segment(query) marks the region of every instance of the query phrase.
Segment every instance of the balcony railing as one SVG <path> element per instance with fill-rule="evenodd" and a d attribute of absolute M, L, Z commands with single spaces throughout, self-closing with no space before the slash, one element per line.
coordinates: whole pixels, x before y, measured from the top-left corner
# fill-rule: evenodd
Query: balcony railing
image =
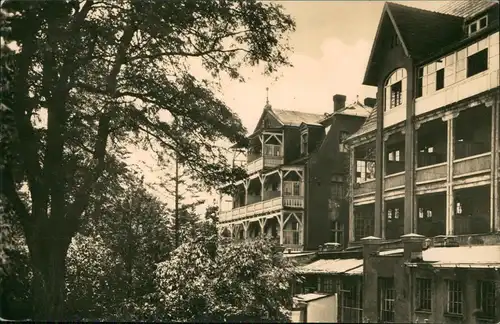
<path fill-rule="evenodd" d="M 387 190 L 393 189 L 399 187 L 404 187 L 405 183 L 405 172 L 400 172 L 398 173 L 389 175 L 385 177 L 384 187 L 386 191 Z"/>
<path fill-rule="evenodd" d="M 419 183 L 434 182 L 432 181 L 446 180 L 447 174 L 447 162 L 431 165 L 423 167 L 417 168 L 416 178 L 416 182 Z"/>
<path fill-rule="evenodd" d="M 485 172 L 491 169 L 491 152 L 473 156 L 465 158 L 459 159 L 454 161 L 453 169 L 453 173 L 454 177 Z"/>
<path fill-rule="evenodd" d="M 371 179 L 367 181 L 360 183 L 356 183 L 354 186 L 354 196 L 360 196 L 366 194 L 374 193 L 376 189 L 376 184 L 375 179 Z"/>
<path fill-rule="evenodd" d="M 219 221 L 222 222 L 232 221 L 261 214 L 273 212 L 281 210 L 284 207 L 303 208 L 304 204 L 304 197 L 292 196 L 287 196 L 283 197 L 279 197 L 272 199 L 258 202 L 241 207 L 233 209 L 229 211 L 224 211 L 219 213 Z"/>
<path fill-rule="evenodd" d="M 265 157 L 260 157 L 248 163 L 246 169 L 247 167 L 247 172 L 248 174 L 252 174 L 260 171 L 264 169 L 265 168 L 273 168 L 279 166 L 283 164 L 284 160 L 282 156 L 263 156 Z"/>

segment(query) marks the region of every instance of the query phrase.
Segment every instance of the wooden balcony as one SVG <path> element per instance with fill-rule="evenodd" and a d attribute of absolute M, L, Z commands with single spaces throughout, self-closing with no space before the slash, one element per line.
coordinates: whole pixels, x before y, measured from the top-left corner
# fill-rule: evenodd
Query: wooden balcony
<path fill-rule="evenodd" d="M 369 194 L 375 193 L 376 184 L 375 179 L 371 179 L 365 182 L 357 183 L 354 186 L 354 191 L 353 195 L 354 197 Z"/>
<path fill-rule="evenodd" d="M 256 159 L 248 163 L 247 162 L 246 170 L 247 168 L 247 173 L 250 174 L 256 173 L 264 169 L 268 169 L 277 167 L 283 164 L 284 160 L 282 156 L 264 156 Z"/>
<path fill-rule="evenodd" d="M 219 222 L 226 222 L 233 221 L 241 219 L 268 213 L 277 212 L 284 208 L 282 207 L 297 208 L 304 208 L 304 197 L 300 196 L 284 196 L 258 202 L 241 207 L 233 209 L 229 211 L 221 211 L 219 214 Z"/>
<path fill-rule="evenodd" d="M 384 182 L 384 186 L 385 190 L 390 190 L 405 186 L 405 172 L 400 172 L 398 173 L 397 173 L 385 176 Z"/>
<path fill-rule="evenodd" d="M 431 165 L 423 167 L 417 168 L 416 177 L 416 184 L 423 183 L 427 183 L 439 181 L 446 180 L 447 176 L 447 162 Z"/>
<path fill-rule="evenodd" d="M 491 152 L 486 153 L 459 159 L 454 161 L 453 166 L 453 177 L 462 177 L 470 175 L 475 175 L 488 172 L 491 167 Z"/>

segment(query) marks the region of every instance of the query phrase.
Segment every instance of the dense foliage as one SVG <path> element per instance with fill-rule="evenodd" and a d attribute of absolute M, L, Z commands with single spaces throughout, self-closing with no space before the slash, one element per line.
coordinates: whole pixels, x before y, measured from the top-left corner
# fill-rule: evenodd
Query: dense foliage
<path fill-rule="evenodd" d="M 241 168 L 231 168 L 222 149 L 213 145 L 219 140 L 244 143 L 245 131 L 240 120 L 216 95 L 210 82 L 193 76 L 189 59 L 194 59 L 215 78 L 223 72 L 235 79 L 243 79 L 238 70 L 245 65 L 255 66 L 262 63 L 266 72 L 271 73 L 279 66 L 287 64 L 285 34 L 294 28 L 293 20 L 278 5 L 254 1 L 222 0 L 133 1 L 129 0 L 112 0 L 22 1 L 8 0 L 2 2 L 1 35 L 5 43 L 17 45 L 16 51 L 2 56 L 2 71 L 8 70 L 11 84 L 5 86 L 2 79 L 0 186 L 9 211 L 13 211 L 21 227 L 28 249 L 33 278 L 32 285 L 35 320 L 60 319 L 64 317 L 66 258 L 69 247 L 76 234 L 91 218 L 102 203 L 100 194 L 109 184 L 118 186 L 126 166 L 123 162 L 133 145 L 156 151 L 159 163 L 175 156 L 189 171 L 193 179 L 207 187 L 213 187 L 246 175 Z"/>

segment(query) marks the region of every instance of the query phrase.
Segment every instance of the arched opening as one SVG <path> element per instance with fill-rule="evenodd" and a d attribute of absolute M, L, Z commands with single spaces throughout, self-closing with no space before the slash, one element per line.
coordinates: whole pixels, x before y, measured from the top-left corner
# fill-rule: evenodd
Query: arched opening
<path fill-rule="evenodd" d="M 385 85 L 385 92 L 384 90 L 385 97 L 384 101 L 385 101 L 384 111 L 389 111 L 398 107 L 405 106 L 406 102 L 407 80 L 407 71 L 403 68 L 399 68 L 392 73 L 387 79 Z"/>

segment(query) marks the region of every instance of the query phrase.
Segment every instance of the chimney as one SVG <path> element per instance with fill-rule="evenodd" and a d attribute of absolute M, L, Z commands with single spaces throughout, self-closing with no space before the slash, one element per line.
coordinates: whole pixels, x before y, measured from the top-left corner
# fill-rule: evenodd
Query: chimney
<path fill-rule="evenodd" d="M 427 237 L 417 234 L 411 233 L 401 236 L 402 241 L 404 250 L 403 255 L 405 261 L 422 261 L 422 252 L 424 247 L 424 243 Z"/>
<path fill-rule="evenodd" d="M 334 105 L 333 110 L 335 112 L 341 109 L 345 108 L 346 96 L 344 95 L 339 94 L 335 94 L 333 97 L 333 101 Z"/>
<path fill-rule="evenodd" d="M 376 103 L 376 100 L 377 99 L 368 97 L 364 99 L 364 105 L 370 107 L 374 107 Z"/>

